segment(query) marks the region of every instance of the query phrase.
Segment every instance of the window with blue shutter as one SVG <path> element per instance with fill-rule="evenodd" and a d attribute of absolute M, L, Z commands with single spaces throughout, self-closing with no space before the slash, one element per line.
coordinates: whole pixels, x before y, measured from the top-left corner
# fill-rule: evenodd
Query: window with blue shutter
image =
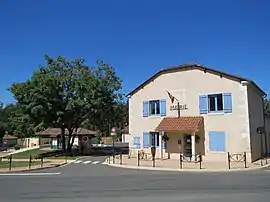
<path fill-rule="evenodd" d="M 144 132 L 143 135 L 143 148 L 149 148 L 149 138 L 150 140 L 149 136 L 149 132 Z"/>
<path fill-rule="evenodd" d="M 200 114 L 207 114 L 207 104 L 208 106 L 207 101 L 207 95 L 200 95 L 199 98 L 199 106 Z"/>
<path fill-rule="evenodd" d="M 226 150 L 226 139 L 225 132 L 209 132 L 209 150 L 215 152 L 225 152 Z"/>
<path fill-rule="evenodd" d="M 232 111 L 232 97 L 231 93 L 218 93 L 216 94 L 200 95 L 199 98 L 199 104 L 200 114 L 214 113 L 218 113 L 222 112 L 227 113 L 231 113 Z"/>
<path fill-rule="evenodd" d="M 140 149 L 140 137 L 134 137 L 134 147 L 138 149 Z"/>
<path fill-rule="evenodd" d="M 160 115 L 162 116 L 166 116 L 166 99 L 162 99 L 161 101 L 160 99 Z"/>
<path fill-rule="evenodd" d="M 226 113 L 231 113 L 232 111 L 232 98 L 231 93 L 224 93 L 223 96 L 224 111 Z"/>
<path fill-rule="evenodd" d="M 149 115 L 149 101 L 143 101 L 143 117 L 148 117 Z"/>

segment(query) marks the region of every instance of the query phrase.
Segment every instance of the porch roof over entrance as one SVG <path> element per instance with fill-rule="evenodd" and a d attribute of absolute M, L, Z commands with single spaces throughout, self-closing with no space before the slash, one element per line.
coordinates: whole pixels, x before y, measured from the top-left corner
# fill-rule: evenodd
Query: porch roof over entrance
<path fill-rule="evenodd" d="M 194 132 L 198 132 L 200 128 L 200 127 L 203 123 L 203 119 L 204 120 L 202 116 L 185 116 L 183 117 L 167 117 L 162 120 L 156 129 L 158 131 L 174 132 L 185 131 L 185 132 L 189 131 Z"/>

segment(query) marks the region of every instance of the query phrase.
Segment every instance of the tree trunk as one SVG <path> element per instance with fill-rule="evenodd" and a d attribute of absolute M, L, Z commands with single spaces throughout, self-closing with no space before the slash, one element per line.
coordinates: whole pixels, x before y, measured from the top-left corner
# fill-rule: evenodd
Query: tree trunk
<path fill-rule="evenodd" d="M 77 132 L 77 127 L 75 130 L 76 131 L 73 135 L 73 131 L 74 131 L 73 129 L 69 134 L 69 141 L 68 144 L 69 142 L 68 149 L 69 153 L 72 149 L 72 145 L 73 147 L 74 142 Z"/>
<path fill-rule="evenodd" d="M 66 152 L 66 147 L 65 134 L 65 127 L 63 126 L 61 126 L 61 134 L 62 144 L 62 148 L 63 152 Z"/>

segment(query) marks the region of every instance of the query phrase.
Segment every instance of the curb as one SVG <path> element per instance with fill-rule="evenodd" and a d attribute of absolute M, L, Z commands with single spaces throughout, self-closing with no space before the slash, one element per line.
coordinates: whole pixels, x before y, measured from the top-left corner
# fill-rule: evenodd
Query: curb
<path fill-rule="evenodd" d="M 107 160 L 106 158 L 106 160 L 103 164 L 108 166 L 122 168 L 138 170 L 144 170 L 157 171 L 161 171 L 180 172 L 246 172 L 250 171 L 263 170 L 269 168 L 270 168 L 270 164 L 267 164 L 263 166 L 254 168 L 248 168 L 244 169 L 240 168 L 230 169 L 181 169 L 167 168 L 153 167 L 135 166 L 126 165 L 114 164 L 109 164 Z"/>

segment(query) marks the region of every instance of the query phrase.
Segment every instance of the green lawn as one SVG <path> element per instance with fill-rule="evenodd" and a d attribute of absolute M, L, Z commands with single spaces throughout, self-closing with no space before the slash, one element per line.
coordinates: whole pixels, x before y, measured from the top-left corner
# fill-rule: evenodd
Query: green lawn
<path fill-rule="evenodd" d="M 16 161 L 12 162 L 12 168 L 19 167 L 27 167 L 29 166 L 29 162 L 27 161 Z M 9 168 L 9 161 L 2 161 L 4 162 L 0 162 L 0 168 Z M 32 166 L 36 165 L 40 165 L 40 162 L 32 162 L 31 165 Z M 44 163 L 46 163 L 45 161 Z"/>
<path fill-rule="evenodd" d="M 12 158 L 15 159 L 29 159 L 30 154 L 31 154 L 33 158 L 34 157 L 40 154 L 48 152 L 43 150 L 42 150 L 38 148 L 38 149 L 29 150 L 27 151 L 15 154 L 13 154 Z M 64 154 L 63 156 L 51 157 L 46 157 L 46 159 L 66 159 L 66 157 Z M 82 156 L 74 156 L 74 159 L 73 156 L 67 156 L 67 159 L 70 160 L 72 160 L 80 157 Z"/>
<path fill-rule="evenodd" d="M 35 149 L 26 151 L 20 153 L 14 154 L 12 156 L 13 159 L 28 159 L 31 153 L 32 157 L 33 157 L 38 155 L 42 153 L 44 153 L 47 151 L 41 150 L 38 148 L 39 149 Z"/>

